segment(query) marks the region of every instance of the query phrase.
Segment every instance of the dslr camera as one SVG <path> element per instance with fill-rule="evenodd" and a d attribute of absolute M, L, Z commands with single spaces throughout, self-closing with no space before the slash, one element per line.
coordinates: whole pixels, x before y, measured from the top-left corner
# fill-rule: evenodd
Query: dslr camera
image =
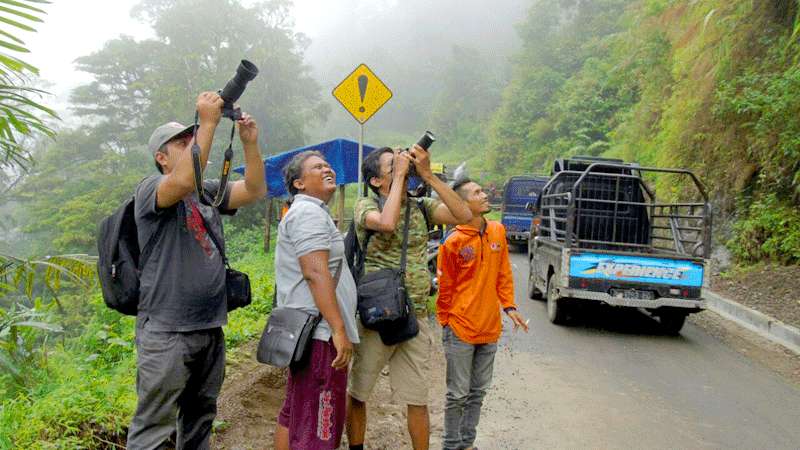
<path fill-rule="evenodd" d="M 426 131 L 417 143 L 420 147 L 427 151 L 428 151 L 433 142 L 435 142 L 435 137 L 431 131 Z M 409 168 L 408 177 L 417 177 L 416 167 L 412 164 Z M 407 152 L 410 150 L 407 148 L 403 151 Z"/>
<path fill-rule="evenodd" d="M 239 99 L 245 89 L 247 84 L 255 78 L 258 74 L 258 69 L 252 62 L 242 59 L 233 78 L 229 80 L 223 89 L 219 91 L 219 95 L 223 99 L 224 103 L 222 110 L 222 116 L 235 121 L 241 119 L 242 115 L 240 107 L 234 106 L 235 102 Z"/>
<path fill-rule="evenodd" d="M 428 151 L 433 142 L 435 142 L 435 137 L 431 131 L 426 131 L 416 144 L 426 151 Z M 408 191 L 408 195 L 412 197 L 421 197 L 425 195 L 428 190 L 427 186 L 424 183 L 420 182 L 415 189 Z M 416 166 L 412 164 L 409 168 L 408 174 L 408 178 L 413 178 L 418 177 L 416 170 Z M 402 151 L 409 152 L 408 148 Z"/>

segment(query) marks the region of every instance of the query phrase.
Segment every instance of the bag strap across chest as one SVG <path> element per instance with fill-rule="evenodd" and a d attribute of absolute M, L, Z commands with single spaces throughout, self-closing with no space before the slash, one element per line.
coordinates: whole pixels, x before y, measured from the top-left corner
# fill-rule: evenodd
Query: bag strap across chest
<path fill-rule="evenodd" d="M 406 270 L 408 241 L 408 236 L 410 224 L 410 208 L 411 202 L 415 203 L 422 213 L 428 226 L 428 219 L 427 212 L 421 200 L 411 199 L 407 199 L 404 217 L 403 237 L 401 259 L 401 264 L 400 271 L 404 274 Z M 364 262 L 371 237 L 375 234 L 375 231 L 366 228 L 366 236 L 364 245 L 360 255 L 361 262 L 359 261 L 362 267 Z M 375 198 L 374 199 L 378 206 L 378 210 L 382 212 L 383 206 L 383 199 Z"/>

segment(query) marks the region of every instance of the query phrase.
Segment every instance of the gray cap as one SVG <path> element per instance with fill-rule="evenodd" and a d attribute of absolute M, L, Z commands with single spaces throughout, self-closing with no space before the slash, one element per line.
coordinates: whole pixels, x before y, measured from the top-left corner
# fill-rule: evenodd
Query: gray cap
<path fill-rule="evenodd" d="M 151 153 L 156 153 L 160 147 L 172 139 L 183 134 L 193 132 L 194 125 L 186 126 L 177 122 L 170 122 L 156 128 L 149 139 L 148 148 Z"/>

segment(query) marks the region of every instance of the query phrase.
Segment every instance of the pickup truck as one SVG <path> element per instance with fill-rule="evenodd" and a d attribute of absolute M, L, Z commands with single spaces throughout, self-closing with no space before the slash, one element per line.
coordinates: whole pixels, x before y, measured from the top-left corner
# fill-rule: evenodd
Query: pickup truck
<path fill-rule="evenodd" d="M 549 177 L 528 175 L 511 177 L 506 183 L 503 190 L 503 201 L 501 207 L 501 222 L 506 230 L 506 236 L 509 243 L 515 245 L 527 245 L 530 234 L 532 216 L 530 211 L 525 208 L 527 204 L 536 202 Z"/>
<path fill-rule="evenodd" d="M 613 306 L 641 308 L 657 318 L 667 334 L 679 334 L 688 314 L 705 310 L 703 290 L 707 285 L 706 268 L 711 244 L 711 212 L 704 186 L 689 170 L 646 167 L 600 158 L 576 157 L 556 161 L 552 174 L 537 202 L 527 206 L 534 216 L 528 249 L 529 263 L 528 292 L 529 298 L 546 298 L 548 319 L 555 324 L 565 324 L 572 308 L 579 302 L 602 302 Z M 647 181 L 659 178 L 661 187 L 666 185 L 672 194 L 670 201 L 659 201 Z M 679 195 L 689 198 L 673 201 Z"/>

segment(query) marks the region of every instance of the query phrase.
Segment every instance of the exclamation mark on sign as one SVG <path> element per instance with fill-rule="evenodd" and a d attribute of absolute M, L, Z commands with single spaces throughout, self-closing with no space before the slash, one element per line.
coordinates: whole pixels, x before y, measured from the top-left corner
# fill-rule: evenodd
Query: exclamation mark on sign
<path fill-rule="evenodd" d="M 365 75 L 360 75 L 358 78 L 359 92 L 362 105 L 359 109 L 360 112 L 365 112 L 365 109 L 363 105 L 368 83 L 368 77 Z"/>

